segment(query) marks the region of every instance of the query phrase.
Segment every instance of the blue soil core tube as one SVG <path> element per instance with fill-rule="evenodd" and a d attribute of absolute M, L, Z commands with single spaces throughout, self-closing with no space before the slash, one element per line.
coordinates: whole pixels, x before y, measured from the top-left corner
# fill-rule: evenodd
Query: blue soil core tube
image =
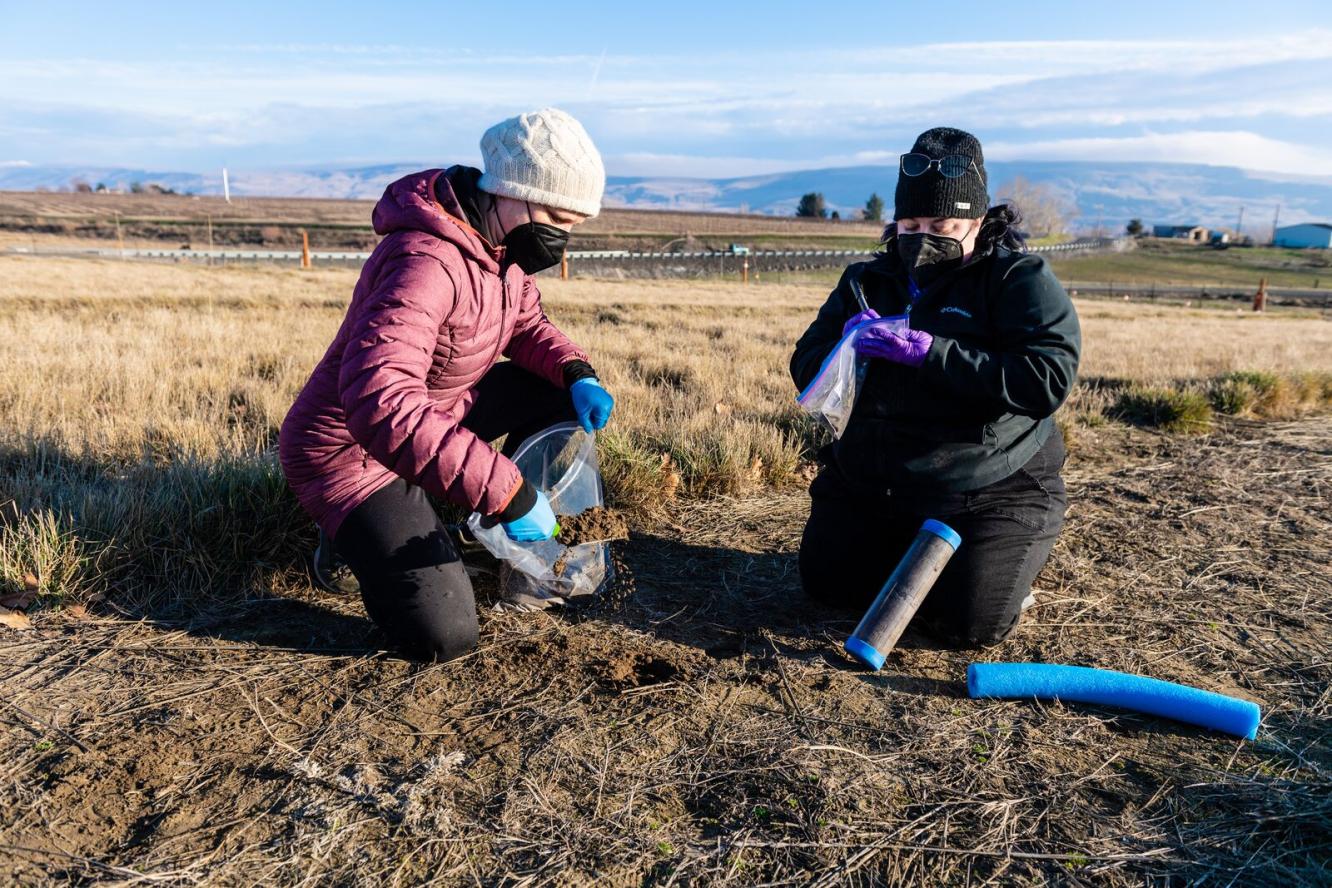
<path fill-rule="evenodd" d="M 937 520 L 930 519 L 925 521 L 913 542 L 846 643 L 845 648 L 851 655 L 874 670 L 881 668 L 887 655 L 894 647 L 952 555 L 961 544 L 961 537 L 951 528 Z"/>
<path fill-rule="evenodd" d="M 969 665 L 967 672 L 968 691 L 971 698 L 1027 698 L 1052 699 L 1123 708 L 1221 731 L 1254 740 L 1260 721 L 1260 707 L 1253 702 L 1170 682 L 1115 671 L 1064 665 L 1032 663 L 978 663 Z"/>

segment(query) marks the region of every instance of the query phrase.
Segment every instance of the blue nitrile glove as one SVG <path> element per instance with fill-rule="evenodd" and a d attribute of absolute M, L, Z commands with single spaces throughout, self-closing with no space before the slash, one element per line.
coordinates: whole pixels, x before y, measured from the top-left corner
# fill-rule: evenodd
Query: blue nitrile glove
<path fill-rule="evenodd" d="M 611 416 L 615 400 L 596 378 L 585 378 L 575 381 L 569 389 L 579 421 L 585 431 L 589 434 L 604 427 Z"/>
<path fill-rule="evenodd" d="M 542 491 L 536 490 L 536 499 L 531 508 L 519 518 L 503 523 L 503 527 L 506 533 L 512 540 L 522 542 L 534 542 L 553 538 L 558 531 L 558 524 L 548 499 Z"/>

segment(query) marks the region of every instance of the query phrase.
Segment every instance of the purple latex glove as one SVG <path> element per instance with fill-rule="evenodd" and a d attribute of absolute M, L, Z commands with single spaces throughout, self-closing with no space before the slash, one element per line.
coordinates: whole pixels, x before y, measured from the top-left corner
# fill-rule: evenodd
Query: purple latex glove
<path fill-rule="evenodd" d="M 844 325 L 842 333 L 843 338 L 856 326 L 866 321 L 880 318 L 880 316 L 874 309 L 868 309 L 851 317 Z"/>
<path fill-rule="evenodd" d="M 908 329 L 900 333 L 894 332 L 886 327 L 875 325 L 862 332 L 855 342 L 854 348 L 858 355 L 886 360 L 914 367 L 922 366 L 933 340 L 931 334 L 922 330 Z"/>

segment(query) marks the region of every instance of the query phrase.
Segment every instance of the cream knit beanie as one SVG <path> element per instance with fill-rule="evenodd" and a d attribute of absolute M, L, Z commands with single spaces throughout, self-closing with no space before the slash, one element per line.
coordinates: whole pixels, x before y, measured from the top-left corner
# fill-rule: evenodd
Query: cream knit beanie
<path fill-rule="evenodd" d="M 598 215 L 605 184 L 605 171 L 600 155 L 582 125 L 566 112 L 551 107 L 502 121 L 484 132 L 480 145 L 484 161 L 484 170 L 477 187 L 486 192 L 591 216 Z"/>

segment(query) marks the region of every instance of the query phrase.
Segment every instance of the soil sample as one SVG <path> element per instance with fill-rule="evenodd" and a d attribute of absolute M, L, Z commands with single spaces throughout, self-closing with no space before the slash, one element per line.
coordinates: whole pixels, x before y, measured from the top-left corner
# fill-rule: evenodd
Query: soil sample
<path fill-rule="evenodd" d="M 559 521 L 560 531 L 558 537 L 559 542 L 570 547 L 588 543 L 628 539 L 628 526 L 623 516 L 614 510 L 598 507 L 583 512 L 575 516 L 560 516 Z"/>

